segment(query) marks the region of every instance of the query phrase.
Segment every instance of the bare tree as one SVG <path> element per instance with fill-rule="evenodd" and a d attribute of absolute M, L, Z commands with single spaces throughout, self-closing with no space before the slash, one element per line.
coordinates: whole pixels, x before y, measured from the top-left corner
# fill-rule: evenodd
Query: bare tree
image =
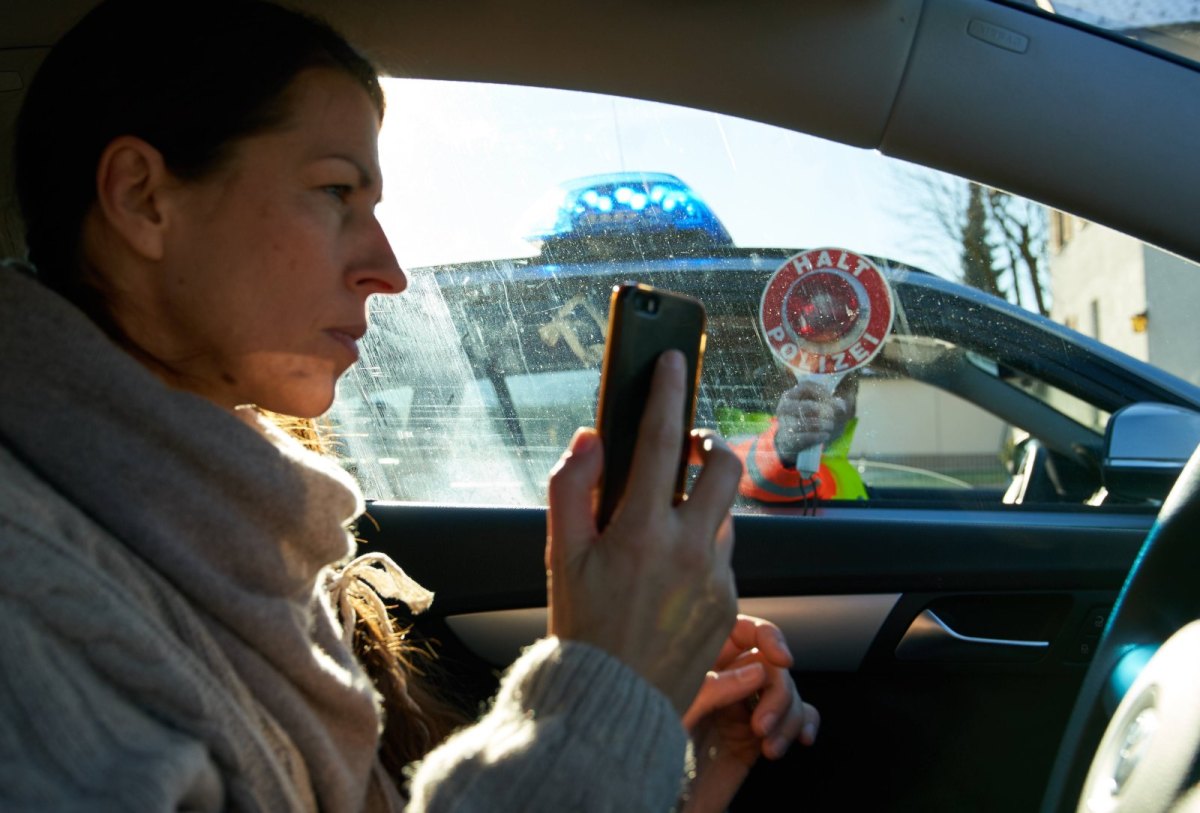
<path fill-rule="evenodd" d="M 1000 283 L 1001 272 L 997 267 L 995 254 L 984 190 L 972 183 L 967 190 L 967 201 L 960 231 L 962 274 L 964 283 L 1002 298 L 1005 296 Z"/>
<path fill-rule="evenodd" d="M 1047 214 L 1044 207 L 1022 198 L 1018 198 L 995 189 L 987 189 L 986 206 L 990 222 L 1000 236 L 999 248 L 1004 257 L 1002 261 L 1012 282 L 1013 301 L 1021 306 L 1021 290 L 1027 290 L 1032 294 L 1037 312 L 1045 317 L 1049 315 L 1049 277 L 1047 265 Z"/>
<path fill-rule="evenodd" d="M 907 204 L 913 216 L 929 222 L 940 236 L 935 242 L 943 244 L 948 239 L 958 246 L 959 264 L 958 269 L 944 269 L 955 274 L 963 282 L 1048 316 L 1050 303 L 1049 277 L 1047 265 L 1047 213 L 1043 206 L 1007 193 L 949 176 L 916 170 L 904 179 Z"/>

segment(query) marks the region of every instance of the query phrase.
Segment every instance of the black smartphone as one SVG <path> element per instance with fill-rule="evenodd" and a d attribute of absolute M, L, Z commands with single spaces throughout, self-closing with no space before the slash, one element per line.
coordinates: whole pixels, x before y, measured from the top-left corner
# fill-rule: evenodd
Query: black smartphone
<path fill-rule="evenodd" d="M 604 467 L 597 519 L 599 528 L 606 526 L 622 496 L 632 463 L 638 430 L 649 393 L 655 364 L 663 352 L 672 349 L 682 351 L 687 363 L 687 390 L 683 419 L 685 440 L 692 427 L 706 338 L 706 315 L 702 303 L 694 298 L 636 283 L 628 283 L 614 287 L 611 299 L 597 415 L 597 427 L 604 447 Z M 676 488 L 676 500 L 683 500 L 687 468 L 687 448 L 685 443 L 680 460 Z"/>

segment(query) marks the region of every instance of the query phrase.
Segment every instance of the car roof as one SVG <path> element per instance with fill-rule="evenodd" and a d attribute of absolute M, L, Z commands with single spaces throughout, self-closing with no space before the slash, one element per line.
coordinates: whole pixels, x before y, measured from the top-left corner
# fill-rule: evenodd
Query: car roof
<path fill-rule="evenodd" d="M 739 382 L 769 354 L 756 327 L 759 296 L 768 277 L 797 249 L 718 247 L 670 256 L 635 250 L 617 256 L 604 251 L 605 261 L 558 262 L 543 256 L 461 263 L 408 270 L 414 283 L 429 275 L 460 324 L 488 324 L 487 336 L 463 330 L 463 349 L 474 370 L 500 390 L 511 371 L 553 371 L 579 368 L 578 350 L 542 335 L 568 322 L 582 345 L 603 342 L 598 323 L 613 285 L 633 279 L 702 298 L 708 311 L 711 350 L 721 357 L 720 368 Z M 1200 387 L 997 297 L 884 258 L 874 257 L 889 283 L 905 325 L 876 363 L 877 368 L 943 388 L 1043 437 L 1065 454 L 1087 448 L 1099 453 L 1100 437 L 1003 380 L 1028 375 L 1111 412 L 1136 401 L 1158 401 L 1200 410 Z M 397 299 L 379 302 L 372 317 L 383 334 L 407 321 L 386 316 L 392 308 L 408 307 Z M 397 339 L 394 345 L 419 344 L 410 336 Z"/>
<path fill-rule="evenodd" d="M 1194 133 L 1200 132 L 1200 104 L 1179 101 L 1200 99 L 1200 71 L 1179 60 L 1039 12 L 1030 4 L 974 0 L 878 0 L 874 2 L 742 0 L 738 2 L 566 4 L 545 0 L 510 0 L 504 3 L 432 3 L 407 0 L 305 0 L 297 6 L 327 17 L 392 75 L 523 84 L 613 93 L 721 111 L 805 132 L 956 173 L 1107 225 L 1186 257 L 1200 261 L 1200 229 L 1195 229 L 1200 163 L 1194 160 Z M 92 4 L 86 0 L 7 3 L 0 35 L 0 89 L 26 83 L 46 47 Z M 21 90 L 0 91 L 0 126 L 6 150 Z M 0 182 L 0 199 L 12 204 L 7 168 Z"/>

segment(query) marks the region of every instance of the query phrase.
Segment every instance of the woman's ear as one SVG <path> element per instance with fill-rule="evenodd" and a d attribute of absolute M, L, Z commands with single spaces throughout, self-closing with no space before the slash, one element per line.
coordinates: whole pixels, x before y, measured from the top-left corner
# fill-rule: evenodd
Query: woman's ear
<path fill-rule="evenodd" d="M 165 194 L 171 178 L 160 152 L 147 142 L 137 137 L 125 135 L 111 141 L 101 154 L 97 169 L 97 197 L 100 213 L 109 228 L 130 250 L 148 260 L 162 260 L 166 219 Z"/>

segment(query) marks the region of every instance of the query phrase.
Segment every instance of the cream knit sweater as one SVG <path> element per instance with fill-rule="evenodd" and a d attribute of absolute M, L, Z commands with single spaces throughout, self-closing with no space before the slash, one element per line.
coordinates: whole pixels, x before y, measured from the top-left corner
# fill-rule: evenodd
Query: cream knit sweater
<path fill-rule="evenodd" d="M 364 508 L 358 488 L 337 466 L 305 450 L 249 413 L 235 416 L 191 394 L 168 389 L 69 305 L 15 266 L 0 267 L 0 810 L 388 810 L 406 804 L 375 759 L 380 718 L 372 686 L 345 645 L 326 590 L 331 567 L 350 558 L 354 545 L 346 527 Z M 507 674 L 490 713 L 428 757 L 412 778 L 410 810 L 669 810 L 679 793 L 686 737 L 668 700 L 616 660 L 586 645 L 546 639 L 530 649 Z"/>

